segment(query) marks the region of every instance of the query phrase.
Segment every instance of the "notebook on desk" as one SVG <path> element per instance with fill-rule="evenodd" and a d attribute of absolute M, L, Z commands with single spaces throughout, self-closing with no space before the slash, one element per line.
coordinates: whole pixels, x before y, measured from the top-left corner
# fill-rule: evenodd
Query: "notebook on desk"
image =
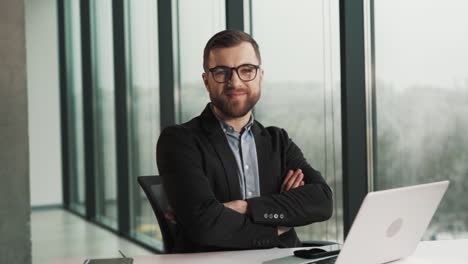
<path fill-rule="evenodd" d="M 317 259 L 307 263 L 323 264 L 327 263 L 342 264 L 377 264 L 389 262 L 409 256 L 413 253 L 430 222 L 449 184 L 448 180 L 432 183 L 412 186 L 368 193 L 361 206 L 338 256 Z"/>

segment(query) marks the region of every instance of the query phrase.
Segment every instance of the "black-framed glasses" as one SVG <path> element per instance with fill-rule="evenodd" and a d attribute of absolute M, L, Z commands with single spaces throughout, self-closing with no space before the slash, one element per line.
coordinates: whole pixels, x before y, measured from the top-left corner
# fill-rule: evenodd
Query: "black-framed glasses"
<path fill-rule="evenodd" d="M 225 83 L 231 80 L 233 70 L 235 70 L 240 80 L 245 81 L 251 81 L 255 79 L 257 75 L 258 71 L 260 67 L 259 65 L 247 64 L 242 64 L 241 66 L 235 67 L 217 66 L 208 70 L 211 72 L 215 81 L 219 83 Z"/>

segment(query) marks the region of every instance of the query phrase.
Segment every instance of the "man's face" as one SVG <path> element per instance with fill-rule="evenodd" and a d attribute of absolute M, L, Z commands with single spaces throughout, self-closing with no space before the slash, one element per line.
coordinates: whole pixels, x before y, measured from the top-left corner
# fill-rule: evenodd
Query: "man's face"
<path fill-rule="evenodd" d="M 241 80 L 235 70 L 233 70 L 231 80 L 225 83 L 219 83 L 215 81 L 211 72 L 202 74 L 205 85 L 209 93 L 210 99 L 215 109 L 226 118 L 235 118 L 242 117 L 249 113 L 258 101 L 261 94 L 261 88 L 263 77 L 263 70 L 258 68 L 256 78 L 250 81 L 245 81 Z M 212 68 L 220 66 L 224 66 L 230 68 L 245 64 L 259 65 L 259 60 L 256 55 L 253 46 L 247 42 L 243 42 L 235 47 L 214 49 L 210 52 L 208 60 L 208 68 Z"/>

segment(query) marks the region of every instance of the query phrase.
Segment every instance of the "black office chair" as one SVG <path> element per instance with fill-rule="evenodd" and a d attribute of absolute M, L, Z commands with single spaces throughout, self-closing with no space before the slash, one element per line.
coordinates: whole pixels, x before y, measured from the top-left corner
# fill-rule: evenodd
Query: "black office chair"
<path fill-rule="evenodd" d="M 141 176 L 137 178 L 139 184 L 145 193 L 152 207 L 160 228 L 163 239 L 164 253 L 178 253 L 177 246 L 178 244 L 176 240 L 177 234 L 177 229 L 175 220 L 172 213 L 172 209 L 171 209 L 161 184 L 160 177 L 158 176 Z"/>
<path fill-rule="evenodd" d="M 137 178 L 139 184 L 145 193 L 152 207 L 158 221 L 162 235 L 165 253 L 176 253 L 180 251 L 178 249 L 181 241 L 177 241 L 177 234 L 178 232 L 175 220 L 163 189 L 161 183 L 159 176 L 141 176 Z M 306 241 L 302 242 L 302 247 L 316 247 L 336 244 L 335 242 L 325 241 Z"/>

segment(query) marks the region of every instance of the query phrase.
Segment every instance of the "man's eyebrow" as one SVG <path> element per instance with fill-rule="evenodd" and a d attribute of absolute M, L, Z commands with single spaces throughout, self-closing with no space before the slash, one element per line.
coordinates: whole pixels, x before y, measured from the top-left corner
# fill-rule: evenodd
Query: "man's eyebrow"
<path fill-rule="evenodd" d="M 244 62 L 246 63 L 242 63 L 234 67 L 237 67 L 243 65 L 259 65 L 254 63 L 248 62 Z M 220 67 L 223 68 L 232 68 L 232 67 L 224 65 L 217 65 L 211 68 L 215 68 Z"/>
<path fill-rule="evenodd" d="M 223 68 L 231 68 L 231 67 L 224 65 L 217 65 L 211 68 L 215 68 L 220 67 Z"/>

